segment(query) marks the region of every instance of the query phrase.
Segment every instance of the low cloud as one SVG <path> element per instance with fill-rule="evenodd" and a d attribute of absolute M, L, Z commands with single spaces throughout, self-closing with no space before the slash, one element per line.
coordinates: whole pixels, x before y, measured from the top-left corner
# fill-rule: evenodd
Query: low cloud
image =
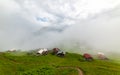
<path fill-rule="evenodd" d="M 120 1 L 119 0 L 113 1 L 115 0 L 105 0 L 107 1 L 101 0 L 90 0 L 92 1 L 84 0 L 60 0 L 56 1 L 48 0 L 43 1 L 39 0 L 33 1 L 35 0 L 23 0 L 25 1 L 18 0 L 14 0 L 8 1 L 10 0 L 3 0 L 5 1 L 0 1 L 0 11 L 2 11 L 0 14 L 0 50 L 4 50 L 12 48 L 23 49 L 29 49 L 43 47 L 51 48 L 54 47 L 66 47 L 71 48 L 72 46 L 78 48 L 74 50 L 76 50 L 89 49 L 99 51 L 116 52 L 120 52 L 119 49 L 120 49 L 119 45 L 120 39 L 119 41 L 120 35 L 119 36 L 120 29 L 119 31 L 120 25 L 119 18 L 120 9 L 119 11 L 120 6 L 119 5 Z"/>

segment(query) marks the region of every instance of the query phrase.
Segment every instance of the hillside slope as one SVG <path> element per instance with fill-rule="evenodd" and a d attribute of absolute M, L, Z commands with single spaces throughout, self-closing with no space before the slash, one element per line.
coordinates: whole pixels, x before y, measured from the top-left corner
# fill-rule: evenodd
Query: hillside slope
<path fill-rule="evenodd" d="M 89 62 L 84 60 L 81 55 L 73 53 L 67 53 L 65 57 L 58 57 L 54 55 L 50 54 L 49 54 L 45 56 L 38 56 L 28 55 L 25 53 L 22 54 L 18 53 L 21 55 L 14 55 L 17 53 L 0 53 L 0 75 L 78 75 L 78 70 L 77 70 L 74 68 L 59 68 L 63 66 L 72 67 L 77 67 L 81 69 L 83 71 L 84 75 L 120 75 L 120 64 L 115 63 L 109 60 L 108 61 L 100 60 L 96 60 Z"/>

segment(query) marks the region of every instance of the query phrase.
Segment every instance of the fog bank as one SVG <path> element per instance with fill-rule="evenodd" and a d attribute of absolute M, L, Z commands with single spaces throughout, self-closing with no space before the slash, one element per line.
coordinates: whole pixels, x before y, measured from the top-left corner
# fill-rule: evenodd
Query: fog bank
<path fill-rule="evenodd" d="M 119 0 L 113 1 L 115 0 L 105 0 L 107 1 L 101 0 L 90 0 L 92 1 L 84 0 L 60 0 L 56 1 L 48 0 L 43 1 L 39 0 L 33 1 L 35 0 L 23 0 L 25 1 L 18 0 L 14 0 L 8 1 L 10 0 L 3 0 L 5 1 L 0 1 L 0 12 L 1 10 L 0 17 L 0 47 L 1 51 L 13 48 L 26 50 L 45 47 L 47 48 L 58 47 L 69 50 L 74 52 L 81 51 L 88 51 L 88 50 L 92 52 L 96 51 L 107 52 L 113 52 L 120 53 L 120 45 L 119 47 L 120 41 L 120 24 L 120 20 L 119 22 L 120 16 L 120 2 Z"/>

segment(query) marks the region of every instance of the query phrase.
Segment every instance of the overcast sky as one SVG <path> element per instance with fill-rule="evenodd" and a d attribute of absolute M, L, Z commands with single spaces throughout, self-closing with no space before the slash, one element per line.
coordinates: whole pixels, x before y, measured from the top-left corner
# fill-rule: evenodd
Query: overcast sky
<path fill-rule="evenodd" d="M 2 50 L 14 48 L 21 49 L 29 49 L 42 47 L 54 47 L 62 43 L 65 44 L 69 41 L 69 43 L 72 39 L 72 41 L 76 41 L 80 43 L 84 43 L 88 45 L 94 49 L 110 51 L 120 52 L 120 25 L 120 0 L 1 0 L 0 3 L 0 49 Z M 71 44 L 72 47 L 73 43 L 73 42 Z"/>

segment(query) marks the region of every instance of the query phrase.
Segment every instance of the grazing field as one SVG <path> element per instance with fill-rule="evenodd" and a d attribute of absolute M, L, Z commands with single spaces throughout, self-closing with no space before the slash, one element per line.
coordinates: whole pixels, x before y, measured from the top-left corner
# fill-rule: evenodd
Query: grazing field
<path fill-rule="evenodd" d="M 5 52 L 1 52 L 0 55 L 0 75 L 77 75 L 79 74 L 77 69 L 75 68 L 80 68 L 83 72 L 84 75 L 120 75 L 120 64 L 116 63 L 111 60 L 99 60 L 95 59 L 95 60 L 89 62 L 84 60 L 82 56 L 78 54 L 72 53 L 68 53 L 64 56 L 66 57 L 59 57 L 55 55 L 49 54 L 45 56 L 38 56 L 32 55 L 28 55 L 27 52 L 9 52 L 11 53 Z M 68 68 L 64 68 L 64 67 L 68 67 Z M 74 68 L 69 68 L 71 67 L 73 67 Z"/>

